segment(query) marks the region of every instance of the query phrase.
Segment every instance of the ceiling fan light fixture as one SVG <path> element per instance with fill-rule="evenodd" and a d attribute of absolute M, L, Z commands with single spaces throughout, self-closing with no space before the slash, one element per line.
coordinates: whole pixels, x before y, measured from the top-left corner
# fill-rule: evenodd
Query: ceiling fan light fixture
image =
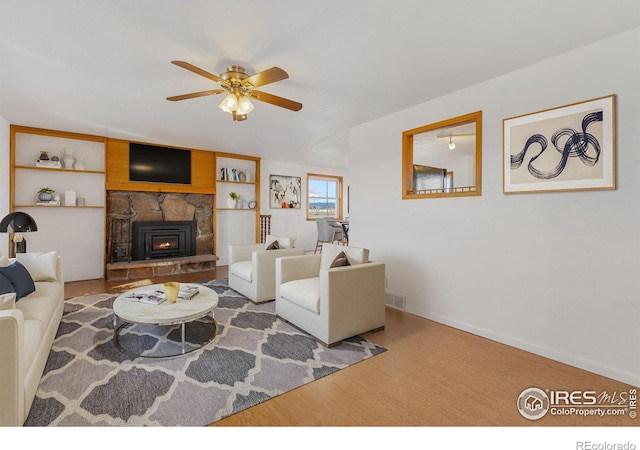
<path fill-rule="evenodd" d="M 237 109 L 238 105 L 238 99 L 233 92 L 229 92 L 218 106 L 219 108 L 228 113 L 231 113 Z"/>
<path fill-rule="evenodd" d="M 235 123 L 243 121 L 247 119 L 247 115 L 245 114 L 241 114 L 236 111 L 234 111 L 230 114 L 232 114 L 233 120 Z"/>
<path fill-rule="evenodd" d="M 254 105 L 252 103 L 246 95 L 240 95 L 239 97 L 238 104 L 236 112 L 241 115 L 245 115 L 252 111 L 254 109 Z"/>
<path fill-rule="evenodd" d="M 452 141 L 452 137 L 450 135 L 449 139 L 449 143 L 448 146 L 450 150 L 454 150 L 456 147 L 455 143 Z"/>

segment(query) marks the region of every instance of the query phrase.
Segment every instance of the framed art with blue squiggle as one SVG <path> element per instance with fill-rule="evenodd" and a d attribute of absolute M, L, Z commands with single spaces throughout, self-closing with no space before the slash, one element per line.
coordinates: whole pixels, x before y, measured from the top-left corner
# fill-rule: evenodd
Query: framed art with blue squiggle
<path fill-rule="evenodd" d="M 510 118 L 503 120 L 503 193 L 511 193 L 615 189 L 615 94 L 594 99 Z"/>

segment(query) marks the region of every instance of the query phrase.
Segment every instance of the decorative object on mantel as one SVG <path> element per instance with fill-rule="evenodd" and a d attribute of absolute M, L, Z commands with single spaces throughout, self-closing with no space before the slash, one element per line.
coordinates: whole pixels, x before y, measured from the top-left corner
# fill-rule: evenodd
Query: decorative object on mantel
<path fill-rule="evenodd" d="M 75 151 L 71 148 L 65 148 L 65 153 L 63 159 L 64 163 L 64 167 L 67 169 L 72 169 L 75 159 L 73 155 Z"/>
<path fill-rule="evenodd" d="M 14 233 L 9 256 L 11 258 L 15 257 L 15 253 L 26 253 L 26 240 L 21 234 L 25 232 L 33 232 L 38 231 L 37 225 L 34 219 L 27 213 L 16 211 L 5 216 L 0 223 L 0 232 L 5 233 Z"/>
<path fill-rule="evenodd" d="M 301 209 L 301 177 L 276 175 L 270 175 L 270 208 L 290 208 Z"/>
<path fill-rule="evenodd" d="M 239 195 L 238 194 L 234 192 L 230 192 L 229 195 L 229 197 L 227 199 L 227 204 L 228 208 L 236 208 L 238 199 L 239 199 Z"/>
<path fill-rule="evenodd" d="M 43 187 L 38 190 L 38 200 L 41 202 L 49 202 L 53 200 L 54 200 L 54 198 L 55 190 L 51 188 L 45 187 Z"/>
<path fill-rule="evenodd" d="M 38 159 L 40 161 L 49 161 L 50 159 L 47 151 L 41 151 L 40 155 Z"/>

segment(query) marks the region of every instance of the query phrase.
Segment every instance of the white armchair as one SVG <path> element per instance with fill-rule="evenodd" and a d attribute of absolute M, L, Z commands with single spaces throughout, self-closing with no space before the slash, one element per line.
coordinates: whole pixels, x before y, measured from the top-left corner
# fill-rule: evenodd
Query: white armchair
<path fill-rule="evenodd" d="M 304 248 L 294 248 L 294 239 L 286 237 L 266 236 L 265 243 L 236 245 L 229 246 L 229 261 L 228 274 L 229 286 L 245 296 L 255 303 L 265 302 L 275 299 L 275 261 L 278 257 L 304 255 Z M 277 242 L 278 249 L 266 250 L 273 242 Z"/>
<path fill-rule="evenodd" d="M 276 262 L 276 315 L 310 334 L 326 347 L 338 344 L 343 340 L 368 331 L 376 331 L 384 329 L 385 321 L 385 264 L 368 261 L 368 249 L 329 244 L 323 244 L 322 252 L 317 254 L 280 258 Z M 342 251 L 345 255 L 349 265 L 330 267 Z"/>

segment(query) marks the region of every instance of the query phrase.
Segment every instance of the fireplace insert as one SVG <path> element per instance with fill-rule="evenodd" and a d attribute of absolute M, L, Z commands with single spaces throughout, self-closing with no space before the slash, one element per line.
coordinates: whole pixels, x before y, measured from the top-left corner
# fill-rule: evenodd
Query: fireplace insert
<path fill-rule="evenodd" d="M 140 221 L 132 223 L 132 255 L 134 260 L 140 260 L 160 258 L 192 256 L 196 254 L 196 225 L 194 221 Z"/>

